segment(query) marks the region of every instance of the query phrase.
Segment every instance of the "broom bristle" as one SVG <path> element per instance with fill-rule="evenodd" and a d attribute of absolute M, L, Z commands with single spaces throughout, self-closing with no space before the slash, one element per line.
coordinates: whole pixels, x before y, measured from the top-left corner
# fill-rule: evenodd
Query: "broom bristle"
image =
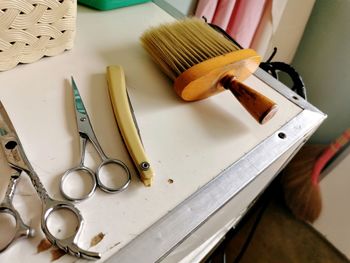
<path fill-rule="evenodd" d="M 183 20 L 158 26 L 145 31 L 141 38 L 142 43 L 144 47 L 155 61 L 161 68 L 164 73 L 174 80 L 182 73 L 191 67 L 199 63 L 207 60 L 240 49 L 236 45 L 217 32 L 203 21 L 197 18 L 189 18 Z"/>
<path fill-rule="evenodd" d="M 294 182 L 291 179 L 289 189 L 285 191 L 284 195 L 285 201 L 288 206 L 296 217 L 301 220 L 310 222 L 314 222 L 319 216 L 322 208 L 322 202 L 319 188 L 318 184 L 313 185 L 310 178 L 306 176 L 302 176 L 303 182 L 300 180 L 298 185 L 293 185 Z"/>
<path fill-rule="evenodd" d="M 304 145 L 303 147 L 293 159 L 286 167 L 284 170 L 282 180 L 282 185 L 286 204 L 297 218 L 310 222 L 314 222 L 319 217 L 322 207 L 322 203 L 319 186 L 318 184 L 313 184 L 311 178 L 311 173 L 315 162 L 320 153 L 328 146 L 324 145 Z"/>

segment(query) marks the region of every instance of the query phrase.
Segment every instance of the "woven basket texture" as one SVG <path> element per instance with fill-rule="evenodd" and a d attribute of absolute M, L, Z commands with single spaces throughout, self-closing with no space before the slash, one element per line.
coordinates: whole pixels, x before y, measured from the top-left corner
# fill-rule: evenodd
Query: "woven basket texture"
<path fill-rule="evenodd" d="M 58 54 L 73 47 L 76 28 L 77 0 L 0 0 L 0 71 L 4 71 L 13 68 L 19 63 L 31 63 L 38 60 L 44 56 L 53 56 Z"/>

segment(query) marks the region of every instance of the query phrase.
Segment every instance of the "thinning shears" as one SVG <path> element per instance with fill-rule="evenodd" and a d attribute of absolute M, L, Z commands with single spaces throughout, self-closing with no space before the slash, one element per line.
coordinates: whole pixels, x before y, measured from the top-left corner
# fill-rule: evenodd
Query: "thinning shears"
<path fill-rule="evenodd" d="M 75 115 L 80 138 L 81 158 L 79 165 L 67 170 L 64 174 L 61 179 L 60 189 L 63 196 L 67 199 L 73 201 L 81 201 L 91 196 L 95 191 L 97 186 L 106 193 L 113 193 L 121 191 L 127 188 L 131 180 L 131 175 L 129 170 L 125 163 L 120 160 L 108 158 L 103 151 L 98 141 L 91 124 L 90 120 L 75 82 L 72 76 L 71 80 L 74 97 Z M 77 197 L 70 195 L 64 190 L 64 185 L 69 177 L 80 173 L 84 173 L 90 176 L 92 182 L 90 191 Z M 95 172 L 84 164 L 85 158 L 86 146 L 88 140 L 92 143 L 102 161 Z M 117 174 L 113 174 L 113 176 L 118 176 L 120 180 L 117 185 L 109 186 L 102 182 L 101 178 L 103 168 L 107 166 L 117 166 L 114 168 L 119 168 Z M 109 172 L 107 175 L 112 176 Z"/>
<path fill-rule="evenodd" d="M 17 184 L 20 178 L 20 174 L 18 170 L 14 170 L 10 178 L 4 199 L 0 204 L 0 213 L 4 213 L 9 214 L 15 219 L 15 228 L 12 236 L 7 244 L 5 242 L 0 248 L 0 253 L 4 251 L 17 240 L 21 238 L 28 238 L 34 236 L 34 230 L 29 225 L 25 224 L 18 211 L 14 207 L 12 202 L 16 187 Z"/>
<path fill-rule="evenodd" d="M 77 242 L 83 226 L 84 220 L 79 210 L 71 203 L 67 201 L 60 201 L 52 199 L 47 192 L 25 154 L 24 150 L 16 132 L 1 102 L 0 103 L 0 143 L 8 163 L 12 170 L 10 181 L 4 202 L 2 203 L 0 211 L 2 213 L 7 213 L 14 217 L 20 226 L 23 222 L 18 213 L 13 207 L 12 203 L 12 199 L 17 182 L 23 172 L 28 175 L 42 203 L 42 208 L 41 227 L 46 237 L 50 242 L 71 255 L 88 259 L 99 259 L 101 254 L 89 251 L 83 249 L 78 246 Z M 65 209 L 73 213 L 77 220 L 78 225 L 74 233 L 70 236 L 61 239 L 54 236 L 49 230 L 48 223 L 48 219 L 54 211 Z M 23 223 L 23 226 L 16 227 L 16 233 L 10 242 L 11 243 L 17 238 L 24 236 L 30 236 L 32 232 L 29 227 Z M 10 245 L 8 243 L 3 249 L 7 248 Z"/>

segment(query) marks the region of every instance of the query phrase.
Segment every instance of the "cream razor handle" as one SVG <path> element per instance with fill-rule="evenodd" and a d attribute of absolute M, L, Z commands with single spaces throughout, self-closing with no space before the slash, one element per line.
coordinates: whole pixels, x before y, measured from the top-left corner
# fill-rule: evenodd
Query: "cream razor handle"
<path fill-rule="evenodd" d="M 121 66 L 107 66 L 107 75 L 108 87 L 115 117 L 122 136 L 129 153 L 139 174 L 141 180 L 145 186 L 151 186 L 153 175 L 154 177 L 154 172 L 146 155 L 138 129 L 126 88 L 125 81 L 125 77 L 123 69 Z"/>

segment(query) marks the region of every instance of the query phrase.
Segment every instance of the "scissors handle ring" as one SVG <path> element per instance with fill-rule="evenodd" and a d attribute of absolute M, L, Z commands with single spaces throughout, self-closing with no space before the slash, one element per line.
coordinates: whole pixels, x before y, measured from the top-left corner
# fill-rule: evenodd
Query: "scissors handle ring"
<path fill-rule="evenodd" d="M 128 186 L 131 180 L 131 174 L 129 169 L 125 163 L 119 160 L 115 159 L 105 159 L 98 167 L 96 173 L 96 177 L 97 183 L 101 190 L 108 193 L 113 193 L 125 190 Z M 126 175 L 126 179 L 124 183 L 120 186 L 116 187 L 111 187 L 107 186 L 101 181 L 100 176 L 101 171 L 104 166 L 108 165 L 109 164 L 114 164 L 120 166 L 124 171 Z"/>
<path fill-rule="evenodd" d="M 43 209 L 43 214 L 41 222 L 42 229 L 49 241 L 67 253 L 77 257 L 81 257 L 86 259 L 95 260 L 101 257 L 100 253 L 85 250 L 79 247 L 77 243 L 80 234 L 83 226 L 84 221 L 82 216 L 80 212 L 74 205 L 69 202 L 63 201 L 57 201 L 50 198 L 45 201 Z M 72 235 L 68 237 L 63 239 L 57 238 L 50 232 L 48 225 L 48 219 L 51 214 L 56 211 L 62 209 L 71 211 L 77 219 L 78 225 L 75 231 Z"/>
<path fill-rule="evenodd" d="M 10 241 L 6 244 L 0 247 L 0 253 L 4 251 L 16 241 L 17 239 L 25 237 L 33 237 L 35 232 L 34 229 L 33 229 L 24 223 L 20 215 L 16 209 L 10 204 L 9 204 L 4 203 L 0 204 L 0 214 L 7 214 L 13 217 L 15 221 L 15 229 L 12 237 Z"/>
<path fill-rule="evenodd" d="M 95 173 L 90 168 L 83 166 L 79 166 L 70 169 L 65 172 L 61 179 L 60 187 L 60 191 L 64 198 L 65 198 L 70 201 L 74 201 L 75 202 L 84 200 L 92 196 L 95 191 L 97 186 L 96 177 Z M 74 172 L 80 172 L 80 171 L 85 173 L 90 176 L 92 184 L 90 191 L 83 195 L 78 197 L 73 197 L 67 194 L 64 190 L 64 185 L 67 180 L 69 176 L 72 176 Z"/>

